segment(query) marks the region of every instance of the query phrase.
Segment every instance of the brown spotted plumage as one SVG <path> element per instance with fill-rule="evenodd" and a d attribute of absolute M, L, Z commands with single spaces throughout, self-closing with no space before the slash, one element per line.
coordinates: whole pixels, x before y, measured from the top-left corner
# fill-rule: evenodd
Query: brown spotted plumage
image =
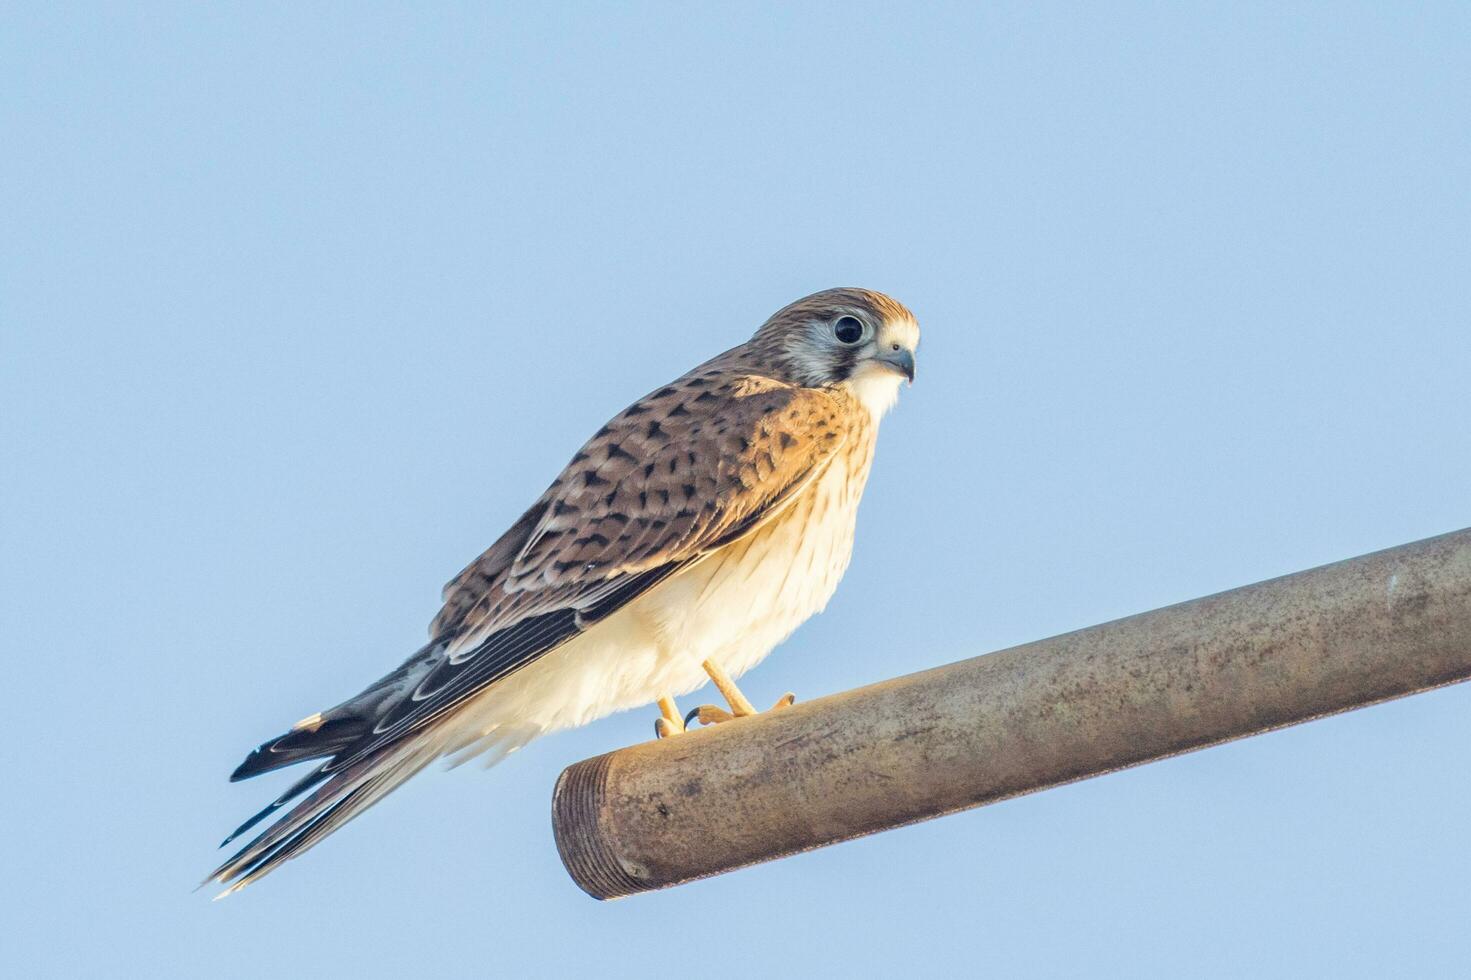
<path fill-rule="evenodd" d="M 431 629 L 437 634 L 456 629 L 466 638 L 565 601 L 611 580 L 694 557 L 743 530 L 743 525 L 798 489 L 841 445 L 850 426 L 844 417 L 861 410 L 846 393 L 775 384 L 749 375 L 738 365 L 710 368 L 646 396 L 607 424 L 580 450 L 530 513 L 510 563 L 501 565 L 496 547 L 459 575 L 445 590 L 445 607 Z"/>
<path fill-rule="evenodd" d="M 906 308 L 886 296 L 861 289 L 837 289 L 809 296 L 776 313 L 751 339 L 632 404 L 595 433 L 536 503 L 492 546 L 448 584 L 427 645 L 392 673 L 350 700 L 308 719 L 254 751 L 231 778 L 244 778 L 310 758 L 326 761 L 232 836 L 231 840 L 300 795 L 305 797 L 211 876 L 239 888 L 306 849 L 431 761 L 442 756 L 500 758 L 538 735 L 661 698 L 662 731 L 675 731 L 672 696 L 695 689 L 709 672 L 724 691 L 740 675 L 826 602 L 848 562 L 855 511 L 867 474 L 880 419 L 906 377 L 912 381 L 918 329 Z"/>

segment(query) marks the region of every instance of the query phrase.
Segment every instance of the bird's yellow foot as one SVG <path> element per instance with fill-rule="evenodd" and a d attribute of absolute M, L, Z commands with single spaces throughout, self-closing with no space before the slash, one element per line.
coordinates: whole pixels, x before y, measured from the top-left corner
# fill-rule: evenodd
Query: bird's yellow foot
<path fill-rule="evenodd" d="M 713 705 L 703 705 L 694 709 L 684 717 L 682 724 L 687 726 L 697 719 L 702 725 L 718 724 L 739 717 L 751 716 L 759 713 L 720 666 L 712 660 L 705 660 L 702 666 L 725 698 L 730 707 L 730 711 Z M 785 708 L 795 703 L 795 694 L 787 693 L 780 698 L 770 710 Z"/>
<path fill-rule="evenodd" d="M 672 697 L 666 695 L 658 698 L 657 702 L 662 716 L 656 720 L 655 725 L 656 736 L 661 739 L 685 732 L 686 728 L 685 722 L 680 716 L 677 706 Z"/>
<path fill-rule="evenodd" d="M 741 717 L 762 713 L 757 711 L 745 712 L 732 712 L 713 705 L 702 705 L 690 711 L 683 720 L 684 725 L 688 726 L 697 720 L 702 725 L 710 725 L 725 722 L 737 717 Z M 791 693 L 786 693 L 768 710 L 775 710 L 788 707 L 795 703 L 795 695 Z"/>

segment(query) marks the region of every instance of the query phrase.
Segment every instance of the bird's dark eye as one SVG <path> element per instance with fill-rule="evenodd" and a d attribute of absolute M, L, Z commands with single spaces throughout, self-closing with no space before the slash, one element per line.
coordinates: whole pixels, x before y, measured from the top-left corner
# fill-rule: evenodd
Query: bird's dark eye
<path fill-rule="evenodd" d="M 860 340 L 863 334 L 863 325 L 857 318 L 850 316 L 843 316 L 834 323 L 834 334 L 839 341 L 845 344 L 855 344 Z"/>

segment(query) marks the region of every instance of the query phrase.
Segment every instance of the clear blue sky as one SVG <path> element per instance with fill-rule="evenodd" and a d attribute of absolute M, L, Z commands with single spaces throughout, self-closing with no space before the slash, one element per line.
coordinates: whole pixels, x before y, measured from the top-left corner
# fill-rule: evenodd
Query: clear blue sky
<path fill-rule="evenodd" d="M 851 571 L 833 604 L 747 679 L 754 701 L 830 692 L 1471 524 L 1471 10 L 1462 4 L 947 6 L 516 7 L 312 5 L 30 5 L 0 12 L 0 385 L 4 714 L 0 972 L 18 976 L 591 976 L 830 975 L 1159 976 L 1446 975 L 1471 957 L 1471 688 L 1451 689 L 1014 801 L 664 893 L 598 905 L 566 879 L 549 836 L 549 792 L 564 764 L 651 735 L 647 710 L 543 741 L 494 771 L 429 772 L 284 872 L 222 904 L 192 893 L 222 835 L 284 784 L 224 781 L 250 746 L 392 667 L 421 640 L 442 582 L 498 535 L 612 411 L 746 335 L 788 299 L 839 283 L 881 288 L 911 304 L 925 328 L 918 382 L 886 423 Z"/>

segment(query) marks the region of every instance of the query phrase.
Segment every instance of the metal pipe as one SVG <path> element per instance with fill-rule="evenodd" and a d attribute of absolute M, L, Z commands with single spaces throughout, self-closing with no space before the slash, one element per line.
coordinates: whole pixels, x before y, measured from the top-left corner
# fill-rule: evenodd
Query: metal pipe
<path fill-rule="evenodd" d="M 1032 643 L 676 737 L 643 743 L 571 765 L 558 780 L 553 799 L 553 827 L 562 860 L 578 886 L 600 900 L 656 889 L 1471 678 L 1471 528 Z"/>

